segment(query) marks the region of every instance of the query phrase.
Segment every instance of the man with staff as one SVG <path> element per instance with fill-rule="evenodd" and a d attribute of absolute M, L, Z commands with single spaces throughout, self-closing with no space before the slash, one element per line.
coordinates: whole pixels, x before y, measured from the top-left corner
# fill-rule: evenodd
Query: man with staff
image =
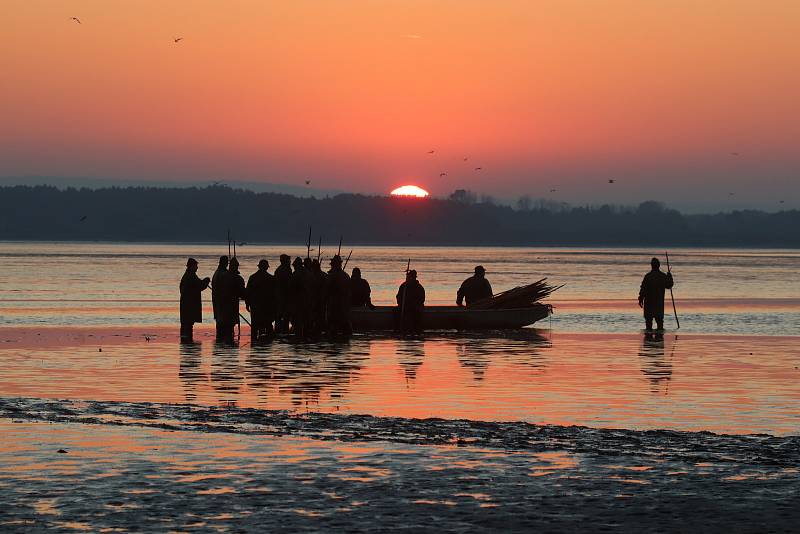
<path fill-rule="evenodd" d="M 654 319 L 655 319 L 658 330 L 663 330 L 664 317 L 664 302 L 666 289 L 672 289 L 674 282 L 671 272 L 664 273 L 660 268 L 660 260 L 654 257 L 651 261 L 651 271 L 645 275 L 641 284 L 638 300 L 639 305 L 643 310 L 646 323 L 646 330 L 651 331 Z"/>

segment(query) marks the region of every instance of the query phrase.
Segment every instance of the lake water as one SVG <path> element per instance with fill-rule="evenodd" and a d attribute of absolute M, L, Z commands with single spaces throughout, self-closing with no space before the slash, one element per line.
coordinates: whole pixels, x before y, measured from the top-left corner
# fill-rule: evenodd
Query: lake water
<path fill-rule="evenodd" d="M 0 243 L 0 326 L 177 325 L 178 283 L 189 255 L 200 260 L 200 276 L 212 275 L 219 254 L 228 252 L 226 246 L 159 244 L 96 244 Z M 636 300 L 641 279 L 648 269 L 650 256 L 657 255 L 663 260 L 663 250 L 626 248 L 354 247 L 348 270 L 359 266 L 371 285 L 375 304 L 392 304 L 409 257 L 426 289 L 429 304 L 453 304 L 458 286 L 477 263 L 485 266 L 495 293 L 545 277 L 553 284 L 565 285 L 550 298 L 556 309 L 552 319 L 536 325 L 560 332 L 636 332 L 644 326 Z M 674 292 L 681 324 L 680 332 L 750 335 L 800 335 L 800 250 L 716 249 L 676 249 L 669 252 L 676 283 Z M 305 256 L 304 247 L 246 245 L 238 249 L 244 278 L 254 271 L 258 259 L 268 258 L 274 271 L 279 253 Z M 206 321 L 211 320 L 209 292 L 204 295 Z M 665 327 L 675 329 L 675 319 L 668 313 Z M 336 251 L 325 247 L 323 261 Z M 346 242 L 342 249 L 345 256 L 351 251 Z"/>

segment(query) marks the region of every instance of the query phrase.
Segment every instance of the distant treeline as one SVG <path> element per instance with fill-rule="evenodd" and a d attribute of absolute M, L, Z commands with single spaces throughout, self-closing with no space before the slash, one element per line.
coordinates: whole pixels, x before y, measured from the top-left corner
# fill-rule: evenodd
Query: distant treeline
<path fill-rule="evenodd" d="M 685 215 L 651 200 L 634 207 L 607 206 L 575 207 L 532 201 L 519 202 L 516 209 L 495 205 L 487 198 L 481 201 L 457 191 L 448 200 L 377 197 L 349 194 L 319 199 L 271 193 L 260 193 L 221 186 L 198 188 L 144 188 L 60 189 L 49 186 L 0 187 L 0 240 L 71 240 L 196 242 L 225 242 L 228 227 L 239 242 L 305 243 L 309 225 L 313 226 L 314 240 L 321 234 L 329 245 L 343 235 L 349 244 L 502 245 L 663 245 L 800 247 L 800 210 L 767 213 L 752 210 L 703 215 Z"/>

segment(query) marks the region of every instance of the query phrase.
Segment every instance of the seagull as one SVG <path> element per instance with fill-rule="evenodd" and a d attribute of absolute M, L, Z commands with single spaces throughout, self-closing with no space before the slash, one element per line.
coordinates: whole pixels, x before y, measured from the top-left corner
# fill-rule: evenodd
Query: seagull
<path fill-rule="evenodd" d="M 79 222 L 82 222 L 86 220 L 87 219 L 87 215 L 84 215 L 80 217 Z"/>
<path fill-rule="evenodd" d="M 779 202 L 780 204 L 784 204 L 785 201 L 784 200 L 780 200 Z"/>
<path fill-rule="evenodd" d="M 609 179 L 608 182 L 610 184 L 614 184 L 615 182 L 615 180 L 613 179 Z"/>
<path fill-rule="evenodd" d="M 468 159 L 468 157 L 464 157 L 463 160 L 463 161 L 467 161 Z"/>
<path fill-rule="evenodd" d="M 308 185 L 312 184 L 311 183 L 311 181 L 312 180 L 309 179 L 305 180 L 305 184 Z"/>
<path fill-rule="evenodd" d="M 732 196 L 733 196 L 736 194 L 732 192 L 728 192 L 730 193 L 727 195 Z"/>
<path fill-rule="evenodd" d="M 477 171 L 481 171 L 482 169 L 482 167 L 475 167 L 475 169 L 473 170 Z"/>
<path fill-rule="evenodd" d="M 430 154 L 434 154 L 435 151 L 433 150 L 431 150 L 426 153 Z"/>
<path fill-rule="evenodd" d="M 177 43 L 181 41 L 182 39 L 183 41 L 183 37 L 179 37 L 174 39 L 174 43 Z"/>
<path fill-rule="evenodd" d="M 78 24 L 82 24 L 79 18 L 77 17 L 71 17 L 70 20 L 72 20 L 78 23 Z"/>
<path fill-rule="evenodd" d="M 443 172 L 439 174 L 439 177 L 442 177 L 447 176 L 447 173 L 445 172 Z"/>
<path fill-rule="evenodd" d="M 739 152 L 731 152 L 730 154 L 733 156 L 738 156 L 740 155 Z"/>
<path fill-rule="evenodd" d="M 557 189 L 550 189 L 550 192 L 553 193 L 557 191 Z"/>

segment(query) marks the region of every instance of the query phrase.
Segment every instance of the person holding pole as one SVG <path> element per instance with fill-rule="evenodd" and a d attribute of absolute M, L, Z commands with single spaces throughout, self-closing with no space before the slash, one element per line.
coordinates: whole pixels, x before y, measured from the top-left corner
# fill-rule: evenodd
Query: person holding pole
<path fill-rule="evenodd" d="M 643 309 L 646 326 L 646 331 L 652 331 L 653 320 L 655 319 L 658 330 L 663 330 L 664 314 L 664 301 L 666 289 L 671 289 L 674 284 L 673 278 L 671 272 L 665 273 L 660 270 L 660 261 L 654 257 L 651 261 L 651 271 L 646 274 L 643 279 L 641 285 L 638 300 L 639 306 Z"/>
<path fill-rule="evenodd" d="M 207 277 L 201 280 L 196 273 L 198 269 L 198 263 L 193 257 L 187 260 L 186 270 L 179 284 L 180 294 L 180 321 L 181 325 L 180 334 L 180 338 L 182 342 L 191 342 L 193 338 L 193 324 L 197 322 L 202 322 L 202 301 L 201 294 L 209 285 L 211 279 Z"/>

